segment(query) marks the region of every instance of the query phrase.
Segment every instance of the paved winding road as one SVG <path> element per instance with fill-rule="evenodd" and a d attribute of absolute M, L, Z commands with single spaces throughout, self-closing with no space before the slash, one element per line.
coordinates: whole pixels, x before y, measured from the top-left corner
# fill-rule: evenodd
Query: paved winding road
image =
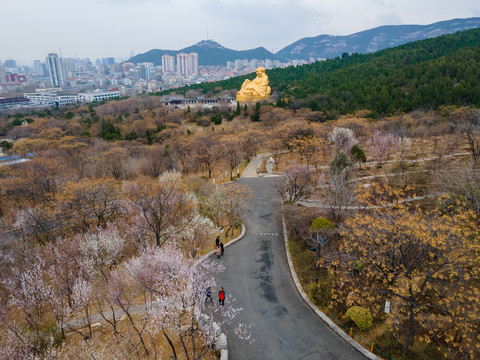
<path fill-rule="evenodd" d="M 271 184 L 280 178 L 267 177 L 242 179 L 239 183 L 251 187 L 254 193 L 251 201 L 249 217 L 246 222 L 246 233 L 244 238 L 225 249 L 225 255 L 221 260 L 227 269 L 216 277 L 218 287 L 223 286 L 225 290 L 236 298 L 235 306 L 244 308 L 234 323 L 252 324 L 252 335 L 256 342 L 252 344 L 237 339 L 232 326 L 225 329 L 228 336 L 229 360 L 252 360 L 261 359 L 292 360 L 296 359 L 313 360 L 323 360 L 338 359 L 347 360 L 366 359 L 363 356 L 331 331 L 302 300 L 296 289 L 290 274 L 286 257 L 280 216 L 278 212 L 282 201 Z"/>

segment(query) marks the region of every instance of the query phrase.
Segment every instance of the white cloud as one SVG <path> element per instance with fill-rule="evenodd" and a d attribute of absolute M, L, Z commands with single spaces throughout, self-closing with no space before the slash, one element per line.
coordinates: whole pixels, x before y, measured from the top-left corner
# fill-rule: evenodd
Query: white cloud
<path fill-rule="evenodd" d="M 402 20 L 401 19 L 397 14 L 393 13 L 389 13 L 387 14 L 382 14 L 378 15 L 377 20 L 378 18 L 378 22 L 384 25 L 398 25 L 403 24 Z"/>

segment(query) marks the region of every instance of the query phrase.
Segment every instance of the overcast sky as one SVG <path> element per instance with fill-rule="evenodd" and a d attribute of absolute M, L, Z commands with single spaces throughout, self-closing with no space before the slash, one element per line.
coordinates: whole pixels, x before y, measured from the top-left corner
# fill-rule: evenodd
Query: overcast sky
<path fill-rule="evenodd" d="M 244 50 L 262 46 L 271 51 L 276 52 L 299 39 L 323 34 L 346 35 L 383 25 L 414 24 L 428 24 L 443 20 L 480 16 L 480 0 L 262 0 L 0 0 L 0 60 L 15 59 L 26 64 L 36 59 L 44 60 L 48 52 L 61 52 L 64 57 L 95 58 L 110 57 L 129 57 L 131 50 L 136 54 L 145 52 L 151 49 L 167 49 L 178 50 L 208 38 L 214 40 L 224 46 L 236 50 Z"/>

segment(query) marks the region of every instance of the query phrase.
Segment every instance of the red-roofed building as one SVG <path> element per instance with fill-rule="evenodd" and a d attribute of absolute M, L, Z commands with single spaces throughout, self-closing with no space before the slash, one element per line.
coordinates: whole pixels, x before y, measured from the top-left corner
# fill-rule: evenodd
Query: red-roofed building
<path fill-rule="evenodd" d="M 11 73 L 13 74 L 9 74 L 5 75 L 5 82 L 8 83 L 23 83 L 27 81 L 25 75 L 19 75 L 15 73 Z"/>

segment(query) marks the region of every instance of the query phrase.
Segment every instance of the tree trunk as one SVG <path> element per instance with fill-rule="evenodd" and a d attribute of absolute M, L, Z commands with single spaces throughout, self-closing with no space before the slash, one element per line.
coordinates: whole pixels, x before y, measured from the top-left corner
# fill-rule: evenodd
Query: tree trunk
<path fill-rule="evenodd" d="M 173 354 L 173 359 L 176 360 L 178 359 L 175 348 L 172 342 L 166 333 L 164 331 L 164 336 L 167 340 L 172 350 Z"/>
<path fill-rule="evenodd" d="M 89 331 L 89 338 L 92 339 L 92 329 L 90 317 L 89 310 L 89 305 L 87 304 L 85 308 L 85 311 L 87 323 Z"/>
<path fill-rule="evenodd" d="M 410 346 L 411 346 L 413 342 L 414 332 L 414 305 L 415 304 L 411 303 L 408 308 L 409 310 L 409 316 L 407 332 L 406 332 L 403 351 L 403 354 L 406 355 Z"/>

